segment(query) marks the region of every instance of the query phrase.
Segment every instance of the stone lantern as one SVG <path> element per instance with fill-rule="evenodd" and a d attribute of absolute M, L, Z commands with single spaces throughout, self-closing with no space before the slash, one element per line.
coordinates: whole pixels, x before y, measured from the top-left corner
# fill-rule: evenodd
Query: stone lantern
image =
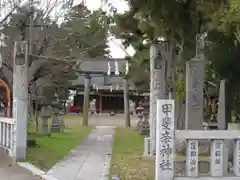
<path fill-rule="evenodd" d="M 149 120 L 149 108 L 150 106 L 149 101 L 149 97 L 145 96 L 144 98 L 143 109 L 143 120 L 140 121 L 139 126 L 139 131 L 141 135 L 149 135 L 150 131 Z"/>
<path fill-rule="evenodd" d="M 48 105 L 43 105 L 40 112 L 41 126 L 41 133 L 44 135 L 49 135 L 49 132 L 48 121 L 52 114 L 51 111 L 51 107 Z"/>
<path fill-rule="evenodd" d="M 53 111 L 53 118 L 52 123 L 51 132 L 63 132 L 65 126 L 64 123 L 64 114 L 65 114 L 63 110 L 60 110 L 64 108 L 60 107 L 59 103 L 58 101 L 54 101 L 52 104 L 53 108 L 52 107 Z"/>

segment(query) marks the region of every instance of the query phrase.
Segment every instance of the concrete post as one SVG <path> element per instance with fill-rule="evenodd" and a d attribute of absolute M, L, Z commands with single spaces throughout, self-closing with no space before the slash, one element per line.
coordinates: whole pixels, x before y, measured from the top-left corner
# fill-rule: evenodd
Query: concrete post
<path fill-rule="evenodd" d="M 218 104 L 219 104 L 218 107 L 217 119 L 218 125 L 218 129 L 221 130 L 225 130 L 227 129 L 227 125 L 226 118 L 227 120 L 226 111 L 227 111 L 226 108 L 226 80 L 221 80 L 220 83 L 219 97 Z"/>
<path fill-rule="evenodd" d="M 219 102 L 217 117 L 218 126 L 218 130 L 226 130 L 227 128 L 227 120 L 226 122 L 227 117 L 227 113 L 226 92 L 226 80 L 221 80 L 220 83 L 219 97 L 218 104 Z M 233 151 L 234 147 L 232 141 L 230 140 L 224 140 L 224 144 L 223 151 L 224 156 L 223 156 L 225 164 L 224 162 L 223 167 L 224 165 L 223 173 L 226 175 L 228 172 L 228 164 L 229 158 L 231 159 L 234 152 Z"/>
<path fill-rule="evenodd" d="M 26 157 L 27 141 L 27 126 L 28 104 L 28 81 L 27 77 L 28 61 L 27 63 L 28 55 L 28 47 L 27 42 L 23 41 L 21 42 L 16 42 L 14 46 L 14 61 L 13 65 L 14 69 L 13 74 L 13 119 L 15 120 L 14 133 L 14 144 L 13 155 L 16 161 L 24 161 Z"/>

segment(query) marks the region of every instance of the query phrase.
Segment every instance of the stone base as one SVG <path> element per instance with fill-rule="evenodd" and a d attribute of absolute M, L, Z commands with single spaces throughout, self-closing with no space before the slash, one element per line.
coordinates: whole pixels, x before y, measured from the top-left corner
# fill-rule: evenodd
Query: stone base
<path fill-rule="evenodd" d="M 148 122 L 144 121 L 140 121 L 138 125 L 139 126 L 138 130 L 140 134 L 141 135 L 149 135 L 150 131 L 150 127 Z"/>
<path fill-rule="evenodd" d="M 52 124 L 51 128 L 51 132 L 63 132 L 65 127 L 64 120 L 63 116 L 62 116 L 58 115 L 60 116 L 55 116 L 55 120 L 54 118 Z"/>
<path fill-rule="evenodd" d="M 42 116 L 41 121 L 41 134 L 43 135 L 47 135 L 45 136 L 49 135 L 49 131 L 48 120 L 47 118 L 43 118 Z"/>
<path fill-rule="evenodd" d="M 143 154 L 142 158 L 143 160 L 155 162 L 155 160 L 156 156 L 154 156 Z"/>
<path fill-rule="evenodd" d="M 61 129 L 59 124 L 52 124 L 51 131 L 52 132 L 61 132 Z"/>
<path fill-rule="evenodd" d="M 177 157 L 174 164 L 175 168 L 175 174 L 179 176 L 184 176 L 185 174 L 186 168 L 186 164 L 185 157 Z M 199 173 L 209 173 L 210 169 L 210 165 L 209 161 L 201 160 L 200 160 L 198 165 L 199 169 Z M 155 160 L 156 156 L 147 155 L 143 155 L 142 158 L 143 160 L 155 162 Z"/>

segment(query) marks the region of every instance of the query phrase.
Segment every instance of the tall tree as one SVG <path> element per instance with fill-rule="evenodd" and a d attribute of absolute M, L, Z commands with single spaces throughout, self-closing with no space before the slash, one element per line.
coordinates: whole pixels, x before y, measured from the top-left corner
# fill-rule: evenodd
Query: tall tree
<path fill-rule="evenodd" d="M 62 88 L 67 89 L 70 84 L 70 81 L 76 78 L 75 70 L 80 63 L 76 63 L 83 57 L 90 57 L 103 56 L 108 54 L 107 37 L 107 16 L 100 10 L 91 12 L 82 4 L 76 7 L 72 8 L 68 1 L 62 10 L 62 11 L 66 11 L 61 13 L 65 18 L 62 24 L 59 24 L 51 18 L 52 9 L 48 10 L 35 7 L 29 10 L 29 5 L 17 8 L 15 12 L 11 14 L 8 21 L 6 21 L 1 31 L 3 35 L 2 45 L 0 49 L 0 52 L 3 58 L 3 66 L 1 69 L 1 75 L 7 79 L 10 86 L 12 86 L 13 61 L 12 54 L 14 41 L 23 40 L 29 40 L 30 33 L 29 30 L 29 16 L 33 14 L 33 19 L 31 31 L 31 42 L 29 41 L 29 47 L 31 47 L 31 54 L 29 54 L 29 70 L 28 74 L 29 78 L 29 95 L 33 95 L 34 93 L 43 100 L 48 100 L 50 104 L 54 97 L 54 95 L 58 92 L 57 89 Z"/>
<path fill-rule="evenodd" d="M 109 52 L 108 48 L 107 41 L 109 26 L 109 17 L 105 13 L 105 12 L 99 9 L 91 12 L 83 3 L 71 8 L 71 10 L 67 13 L 65 17 L 65 21 L 60 26 L 61 30 L 58 35 L 60 40 L 55 47 L 58 51 L 56 55 L 60 55 L 64 54 L 66 56 L 72 56 L 77 58 L 86 57 L 92 57 L 107 56 Z"/>

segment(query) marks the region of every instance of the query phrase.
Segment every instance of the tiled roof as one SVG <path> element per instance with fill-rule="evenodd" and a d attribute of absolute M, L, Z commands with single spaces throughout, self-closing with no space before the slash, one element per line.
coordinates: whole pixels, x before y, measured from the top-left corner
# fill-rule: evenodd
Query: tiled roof
<path fill-rule="evenodd" d="M 106 59 L 98 59 L 94 60 L 92 59 L 89 61 L 83 59 L 84 63 L 83 61 L 80 66 L 81 71 L 86 72 L 100 72 L 103 74 L 92 74 L 91 77 L 91 84 L 92 86 L 97 85 L 99 89 L 110 89 L 112 85 L 112 87 L 113 89 L 118 87 L 119 89 L 123 89 L 123 77 L 117 76 L 111 76 L 110 79 L 110 84 L 108 85 L 104 85 L 104 74 L 107 74 L 108 68 L 108 62 L 110 62 L 111 70 L 112 71 L 114 75 L 115 69 L 115 60 L 119 63 L 118 64 L 119 72 L 123 72 L 124 68 L 124 63 L 125 63 L 123 59 L 109 59 L 105 58 Z M 84 77 L 81 73 L 76 80 L 72 81 L 72 85 L 84 85 Z M 133 87 L 134 86 L 130 85 L 130 89 L 133 89 Z"/>
<path fill-rule="evenodd" d="M 94 75 L 96 76 L 92 76 L 91 80 L 90 83 L 91 81 L 91 86 L 97 85 L 98 87 L 98 89 L 110 89 L 112 87 L 114 89 L 118 89 L 116 88 L 120 89 L 118 90 L 123 89 L 123 77 L 110 77 L 110 84 L 108 85 L 104 85 L 104 79 L 103 75 Z M 73 87 L 75 85 L 84 85 L 84 77 L 83 75 L 79 75 L 77 79 L 72 82 Z M 133 87 L 130 82 L 130 89 L 133 89 Z"/>
<path fill-rule="evenodd" d="M 115 60 L 117 60 L 118 64 L 119 71 L 123 73 L 124 63 L 123 59 L 114 59 L 102 58 L 100 59 L 95 59 L 97 60 L 92 59 L 89 61 L 83 59 L 84 62 L 81 63 L 80 68 L 83 71 L 93 71 L 107 73 L 108 69 L 108 62 L 110 62 L 112 72 L 116 71 L 115 70 Z"/>

